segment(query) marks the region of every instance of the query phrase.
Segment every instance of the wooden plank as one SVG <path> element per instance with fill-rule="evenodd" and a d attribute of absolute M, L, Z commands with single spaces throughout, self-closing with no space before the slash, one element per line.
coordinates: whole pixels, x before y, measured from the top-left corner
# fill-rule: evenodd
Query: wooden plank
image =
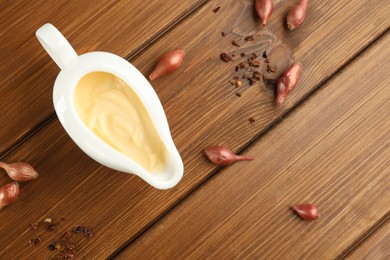
<path fill-rule="evenodd" d="M 153 84 L 164 106 L 175 142 L 183 158 L 185 166 L 185 175 L 181 183 L 173 189 L 166 191 L 154 190 L 136 177 L 118 173 L 98 165 L 82 153 L 67 136 L 57 121 L 53 121 L 3 160 L 24 160 L 34 164 L 41 174 L 38 180 L 23 185 L 21 199 L 15 204 L 0 213 L 3 223 L 0 228 L 0 233 L 9 235 L 0 237 L 0 245 L 6 245 L 1 252 L 0 256 L 42 258 L 51 255 L 44 247 L 53 234 L 42 234 L 44 241 L 39 247 L 27 248 L 25 243 L 32 236 L 27 227 L 30 222 L 49 216 L 66 217 L 66 222 L 57 229 L 58 234 L 78 223 L 90 226 L 96 233 L 93 241 L 81 242 L 79 257 L 104 258 L 116 251 L 118 247 L 131 240 L 210 176 L 217 169 L 200 154 L 204 147 L 211 144 L 225 144 L 235 150 L 242 148 L 315 88 L 385 30 L 389 25 L 386 15 L 390 9 L 390 3 L 383 1 L 381 5 L 375 5 L 368 11 L 363 11 L 364 1 L 341 1 L 329 6 L 318 0 L 313 2 L 309 9 L 312 15 L 307 17 L 306 26 L 293 34 L 283 29 L 281 21 L 289 7 L 279 3 L 267 32 L 273 32 L 274 38 L 291 47 L 292 51 L 305 68 L 299 88 L 292 95 L 284 107 L 276 108 L 273 103 L 273 98 L 259 85 L 245 89 L 241 98 L 234 96 L 235 89 L 227 83 L 233 75 L 231 64 L 222 63 L 219 58 L 221 51 L 233 50 L 228 37 L 221 40 L 220 32 L 233 30 L 244 35 L 255 33 L 261 34 L 258 20 L 253 14 L 252 1 L 227 1 L 216 15 L 212 11 L 219 3 L 215 1 L 208 2 L 194 15 L 182 23 L 135 60 L 134 64 L 147 76 L 160 53 L 177 46 L 185 48 L 187 53 L 183 67 L 176 73 L 157 80 Z M 377 26 L 354 26 L 360 22 L 363 13 L 366 19 Z M 261 51 L 261 42 L 255 40 L 254 49 Z M 256 117 L 256 124 L 250 124 L 247 119 L 251 116 Z M 1 182 L 5 183 L 6 179 L 0 177 Z"/>
<path fill-rule="evenodd" d="M 372 234 L 365 240 L 353 251 L 345 259 L 365 259 L 369 260 L 380 259 L 390 259 L 390 220 L 388 219 L 385 223 L 380 226 L 378 230 L 377 230 Z"/>
<path fill-rule="evenodd" d="M 132 1 L 114 0 L 95 2 L 97 1 L 70 1 L 66 0 L 52 1 L 37 0 L 30 3 L 22 0 L 8 1 L 2 0 L 0 4 L 0 58 L 1 62 L 0 67 L 0 116 L 2 128 L 0 132 L 0 154 L 23 137 L 53 113 L 52 97 L 52 89 L 54 81 L 59 69 L 44 51 L 35 37 L 35 31 L 46 22 L 51 22 L 62 32 L 79 54 L 97 50 L 112 52 L 121 56 L 132 54 L 143 48 L 166 30 L 173 24 L 204 0 L 178 1 L 146 1 L 138 0 Z"/>
<path fill-rule="evenodd" d="M 163 258 L 168 259 L 260 259 L 333 259 L 390 211 L 390 167 L 388 163 L 390 156 L 390 121 L 385 119 L 390 117 L 390 93 L 387 89 L 390 78 L 390 33 L 315 94 L 245 153 L 257 157 L 253 162 L 235 164 L 223 170 L 184 201 L 133 243 L 120 255 L 119 259 L 136 259 L 140 257 L 147 259 Z M 304 221 L 291 212 L 289 205 L 304 202 L 315 202 L 323 214 L 319 220 L 309 223 Z"/>

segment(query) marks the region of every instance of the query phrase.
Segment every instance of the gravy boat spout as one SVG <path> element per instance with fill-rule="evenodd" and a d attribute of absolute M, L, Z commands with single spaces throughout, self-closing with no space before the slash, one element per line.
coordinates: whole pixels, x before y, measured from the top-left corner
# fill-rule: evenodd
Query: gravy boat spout
<path fill-rule="evenodd" d="M 126 173 L 135 174 L 154 187 L 160 189 L 167 189 L 176 185 L 181 179 L 183 175 L 183 163 L 171 136 L 166 116 L 160 100 L 148 80 L 131 64 L 123 58 L 108 52 L 90 52 L 78 56 L 64 36 L 51 24 L 45 24 L 36 31 L 36 35 L 39 41 L 61 70 L 54 83 L 53 96 L 54 107 L 60 122 L 73 141 L 89 156 L 96 161 L 110 168 Z M 122 152 L 116 145 L 123 146 L 123 143 L 118 142 L 113 145 L 93 131 L 82 118 L 80 112 L 77 108 L 75 100 L 76 91 L 82 79 L 93 73 L 100 73 L 104 75 L 110 75 L 116 79 L 139 100 L 145 114 L 140 113 L 136 114 L 140 120 L 146 120 L 144 114 L 150 119 L 150 127 L 144 128 L 147 132 L 151 132 L 150 128 L 154 128 L 160 144 L 164 160 L 159 168 L 148 168 L 140 161 Z M 152 166 L 156 163 L 150 158 L 147 152 L 144 160 L 153 161 Z M 86 96 L 85 101 L 89 102 L 94 98 Z M 130 124 L 125 120 L 118 125 Z M 111 128 L 110 121 L 104 125 Z M 156 142 L 150 144 L 152 148 L 156 146 Z M 145 124 L 136 122 L 137 127 Z M 103 98 L 109 98 L 107 93 Z M 152 149 L 150 156 L 155 153 Z"/>

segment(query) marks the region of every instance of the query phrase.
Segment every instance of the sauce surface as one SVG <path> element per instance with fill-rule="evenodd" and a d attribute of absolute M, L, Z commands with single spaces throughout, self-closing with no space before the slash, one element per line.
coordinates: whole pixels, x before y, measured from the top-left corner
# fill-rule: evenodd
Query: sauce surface
<path fill-rule="evenodd" d="M 75 107 L 78 114 L 87 127 L 110 146 L 134 160 L 150 172 L 159 171 L 165 164 L 167 150 L 158 133 L 147 111 L 142 102 L 136 94 L 124 81 L 112 74 L 104 72 L 93 72 L 84 76 L 78 83 L 75 90 L 74 97 Z"/>

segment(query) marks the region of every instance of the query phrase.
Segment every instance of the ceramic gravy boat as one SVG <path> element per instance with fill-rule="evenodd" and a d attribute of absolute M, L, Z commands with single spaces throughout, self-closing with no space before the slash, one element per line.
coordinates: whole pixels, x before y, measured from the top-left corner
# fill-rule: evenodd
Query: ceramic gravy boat
<path fill-rule="evenodd" d="M 135 174 L 154 187 L 160 189 L 167 189 L 176 185 L 183 176 L 183 162 L 175 146 L 171 136 L 166 116 L 161 103 L 155 91 L 146 78 L 132 65 L 124 59 L 111 53 L 103 52 L 90 52 L 79 56 L 60 32 L 51 24 L 45 24 L 36 31 L 36 36 L 44 48 L 61 70 L 54 83 L 53 100 L 56 113 L 65 130 L 75 143 L 89 156 L 98 162 L 110 168 L 127 173 Z M 158 134 L 166 148 L 167 154 L 164 166 L 161 170 L 152 173 L 134 160 L 115 149 L 104 141 L 85 125 L 76 111 L 74 97 L 76 86 L 82 77 L 92 72 L 107 72 L 121 79 L 130 87 L 142 102 Z"/>

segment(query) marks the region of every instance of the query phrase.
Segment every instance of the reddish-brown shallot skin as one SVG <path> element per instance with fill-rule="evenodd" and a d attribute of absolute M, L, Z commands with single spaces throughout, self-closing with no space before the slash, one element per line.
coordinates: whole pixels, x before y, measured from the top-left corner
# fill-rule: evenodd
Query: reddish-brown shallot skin
<path fill-rule="evenodd" d="M 213 163 L 220 166 L 225 166 L 237 161 L 249 160 L 253 160 L 255 158 L 248 156 L 243 156 L 237 155 L 229 149 L 225 147 L 221 146 L 212 146 L 214 147 L 209 147 L 204 150 L 204 153 L 212 163 Z"/>
<path fill-rule="evenodd" d="M 315 220 L 319 218 L 320 214 L 317 207 L 313 204 L 305 203 L 304 204 L 294 205 L 290 207 L 293 210 L 303 219 L 306 220 L 311 221 Z"/>
<path fill-rule="evenodd" d="M 295 29 L 302 25 L 305 19 L 307 7 L 307 0 L 298 0 L 298 2 L 289 10 L 286 20 L 287 18 L 287 25 L 290 30 L 294 30 Z"/>
<path fill-rule="evenodd" d="M 255 9 L 258 15 L 262 21 L 263 28 L 265 27 L 273 11 L 274 5 L 272 0 L 255 0 Z"/>
<path fill-rule="evenodd" d="M 277 83 L 277 93 L 276 102 L 279 106 L 282 105 L 287 95 L 297 86 L 299 77 L 301 70 L 301 64 L 297 63 L 293 63 L 287 70 L 282 73 Z"/>
<path fill-rule="evenodd" d="M 0 161 L 0 167 L 4 169 L 12 180 L 21 182 L 28 181 L 38 178 L 38 174 L 30 164 L 24 162 L 20 162 L 12 163 L 8 164 Z"/>
<path fill-rule="evenodd" d="M 16 201 L 18 199 L 19 193 L 19 184 L 16 182 L 12 182 L 1 187 L 0 190 L 0 210 Z"/>
<path fill-rule="evenodd" d="M 184 50 L 180 49 L 176 49 L 168 52 L 161 56 L 156 66 L 152 72 L 149 76 L 150 80 L 154 80 L 165 75 L 177 70 L 181 65 L 185 54 Z"/>

